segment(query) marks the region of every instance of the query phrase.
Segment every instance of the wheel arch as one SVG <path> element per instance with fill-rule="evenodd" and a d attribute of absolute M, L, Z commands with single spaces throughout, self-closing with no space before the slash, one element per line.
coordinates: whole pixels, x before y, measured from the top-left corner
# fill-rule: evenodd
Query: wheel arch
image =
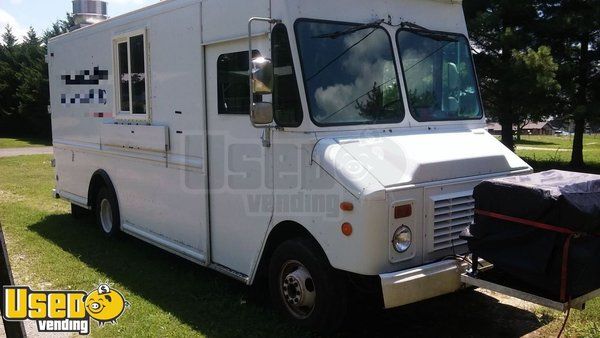
<path fill-rule="evenodd" d="M 98 194 L 99 189 L 103 186 L 107 187 L 116 198 L 118 204 L 118 196 L 112 181 L 110 177 L 106 171 L 102 169 L 98 169 L 92 175 L 88 189 L 88 193 L 87 204 L 90 208 L 94 208 L 95 204 L 96 195 Z"/>
<path fill-rule="evenodd" d="M 251 281 L 252 284 L 265 280 L 267 276 L 269 262 L 272 255 L 276 248 L 282 243 L 290 239 L 299 238 L 305 238 L 309 239 L 315 243 L 319 249 L 322 256 L 326 260 L 327 264 L 330 264 L 329 260 L 322 246 L 316 238 L 304 226 L 297 222 L 289 220 L 282 221 L 272 228 L 268 235 L 260 256 L 254 277 Z"/>

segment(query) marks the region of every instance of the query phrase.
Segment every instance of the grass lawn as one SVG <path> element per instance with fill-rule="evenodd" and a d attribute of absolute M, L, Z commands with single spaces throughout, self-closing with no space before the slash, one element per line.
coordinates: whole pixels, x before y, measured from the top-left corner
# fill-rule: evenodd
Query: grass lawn
<path fill-rule="evenodd" d="M 128 236 L 112 239 L 105 238 L 93 224 L 93 220 L 74 220 L 69 213 L 69 206 L 66 202 L 50 197 L 53 186 L 53 170 L 50 166 L 50 155 L 35 155 L 0 158 L 0 221 L 3 227 L 16 283 L 29 285 L 33 288 L 93 290 L 101 282 L 109 281 L 132 305 L 119 320 L 117 325 L 106 325 L 102 328 L 92 327 L 92 335 L 101 337 L 132 336 L 180 337 L 189 336 L 240 336 L 251 332 L 269 335 L 287 334 L 300 335 L 299 329 L 291 328 L 276 315 L 269 306 L 247 300 L 254 296 L 243 284 L 211 270 L 203 268 Z"/>
<path fill-rule="evenodd" d="M 53 172 L 48 154 L 0 158 L 0 219 L 7 239 L 9 255 L 17 284 L 30 286 L 35 289 L 51 289 L 92 290 L 101 282 L 110 282 L 113 287 L 122 292 L 131 305 L 119 320 L 117 325 L 92 326 L 92 335 L 97 337 L 136 336 L 186 337 L 193 336 L 294 336 L 307 337 L 313 335 L 304 329 L 293 327 L 274 312 L 266 299 L 266 293 L 260 288 L 251 288 L 211 270 L 203 268 L 129 236 L 112 239 L 104 238 L 91 219 L 75 220 L 69 214 L 69 204 L 52 198 Z M 562 315 L 556 312 L 537 310 L 531 311 L 505 304 L 486 294 L 469 290 L 387 311 L 360 309 L 350 320 L 345 333 L 365 336 L 398 335 L 399 330 L 409 335 L 438 336 L 482 336 L 518 336 L 541 331 L 541 336 L 556 335 Z M 589 304 L 586 311 L 574 313 L 567 330 L 569 336 L 600 336 L 600 298 Z"/>
<path fill-rule="evenodd" d="M 14 148 L 29 147 L 44 146 L 48 146 L 52 145 L 51 140 L 44 140 L 29 138 L 16 138 L 0 137 L 0 148 Z"/>
<path fill-rule="evenodd" d="M 523 158 L 537 170 L 544 170 L 554 168 L 568 169 L 568 165 L 571 158 L 572 136 L 523 136 L 521 141 L 517 141 L 517 154 Z M 587 167 L 579 170 L 600 174 L 600 135 L 597 134 L 593 135 L 584 135 L 584 160 Z"/>

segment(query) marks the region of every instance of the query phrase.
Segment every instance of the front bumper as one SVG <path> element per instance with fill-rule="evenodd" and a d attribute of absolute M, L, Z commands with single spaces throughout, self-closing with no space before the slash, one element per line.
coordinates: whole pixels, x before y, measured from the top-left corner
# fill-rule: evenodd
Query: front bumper
<path fill-rule="evenodd" d="M 460 278 L 461 274 L 465 272 L 469 266 L 466 262 L 455 260 L 446 260 L 406 270 L 379 275 L 381 283 L 384 306 L 386 309 L 400 306 L 431 298 L 456 291 L 463 286 Z"/>

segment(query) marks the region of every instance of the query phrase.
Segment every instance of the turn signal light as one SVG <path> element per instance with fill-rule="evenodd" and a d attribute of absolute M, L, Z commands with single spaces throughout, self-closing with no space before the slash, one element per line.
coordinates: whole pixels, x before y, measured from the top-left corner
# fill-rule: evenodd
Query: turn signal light
<path fill-rule="evenodd" d="M 344 202 L 340 203 L 340 209 L 344 211 L 352 211 L 353 209 L 353 204 L 350 202 Z"/>
<path fill-rule="evenodd" d="M 342 233 L 346 236 L 350 236 L 351 235 L 353 231 L 352 226 L 350 223 L 346 222 L 342 224 L 341 229 Z"/>
<path fill-rule="evenodd" d="M 407 204 L 405 205 L 395 206 L 394 211 L 394 218 L 396 219 L 408 217 L 412 215 L 412 208 L 411 204 Z"/>

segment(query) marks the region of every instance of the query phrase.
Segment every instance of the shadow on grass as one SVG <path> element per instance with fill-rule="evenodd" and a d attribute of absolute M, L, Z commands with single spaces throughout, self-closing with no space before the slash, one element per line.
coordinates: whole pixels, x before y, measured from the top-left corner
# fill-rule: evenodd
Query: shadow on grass
<path fill-rule="evenodd" d="M 146 243 L 126 235 L 111 239 L 105 237 L 91 224 L 93 220 L 74 220 L 69 214 L 48 216 L 38 223 L 28 226 L 31 230 L 70 253 L 91 268 L 107 275 L 110 280 L 121 284 L 132 292 L 164 310 L 203 334 L 217 337 L 242 335 L 249 336 L 309 336 L 313 334 L 300 328 L 293 327 L 276 314 L 266 300 L 267 294 L 262 287 L 249 287 L 211 270 L 201 267 Z M 373 309 L 371 305 L 357 306 L 340 336 L 371 336 L 375 335 L 446 336 L 476 337 L 483 336 L 513 337 L 525 335 L 544 325 L 533 313 L 499 303 L 496 299 L 478 292 L 468 290 L 392 310 Z"/>
<path fill-rule="evenodd" d="M 600 174 L 600 163 L 587 164 L 583 167 L 575 168 L 571 167 L 568 162 L 566 162 L 555 160 L 540 160 L 533 158 L 526 157 L 522 157 L 524 161 L 531 165 L 536 172 L 544 171 L 554 169 L 569 171 L 581 172 L 595 174 Z"/>
<path fill-rule="evenodd" d="M 522 139 L 520 140 L 515 140 L 515 144 L 520 145 L 555 145 L 559 146 L 559 144 L 552 142 L 543 141 L 533 140 Z"/>
<path fill-rule="evenodd" d="M 52 146 L 52 141 L 50 137 L 46 138 L 38 138 L 21 136 L 7 135 L 0 134 L 0 138 L 8 138 L 13 139 L 17 141 L 25 143 L 32 146 Z"/>

